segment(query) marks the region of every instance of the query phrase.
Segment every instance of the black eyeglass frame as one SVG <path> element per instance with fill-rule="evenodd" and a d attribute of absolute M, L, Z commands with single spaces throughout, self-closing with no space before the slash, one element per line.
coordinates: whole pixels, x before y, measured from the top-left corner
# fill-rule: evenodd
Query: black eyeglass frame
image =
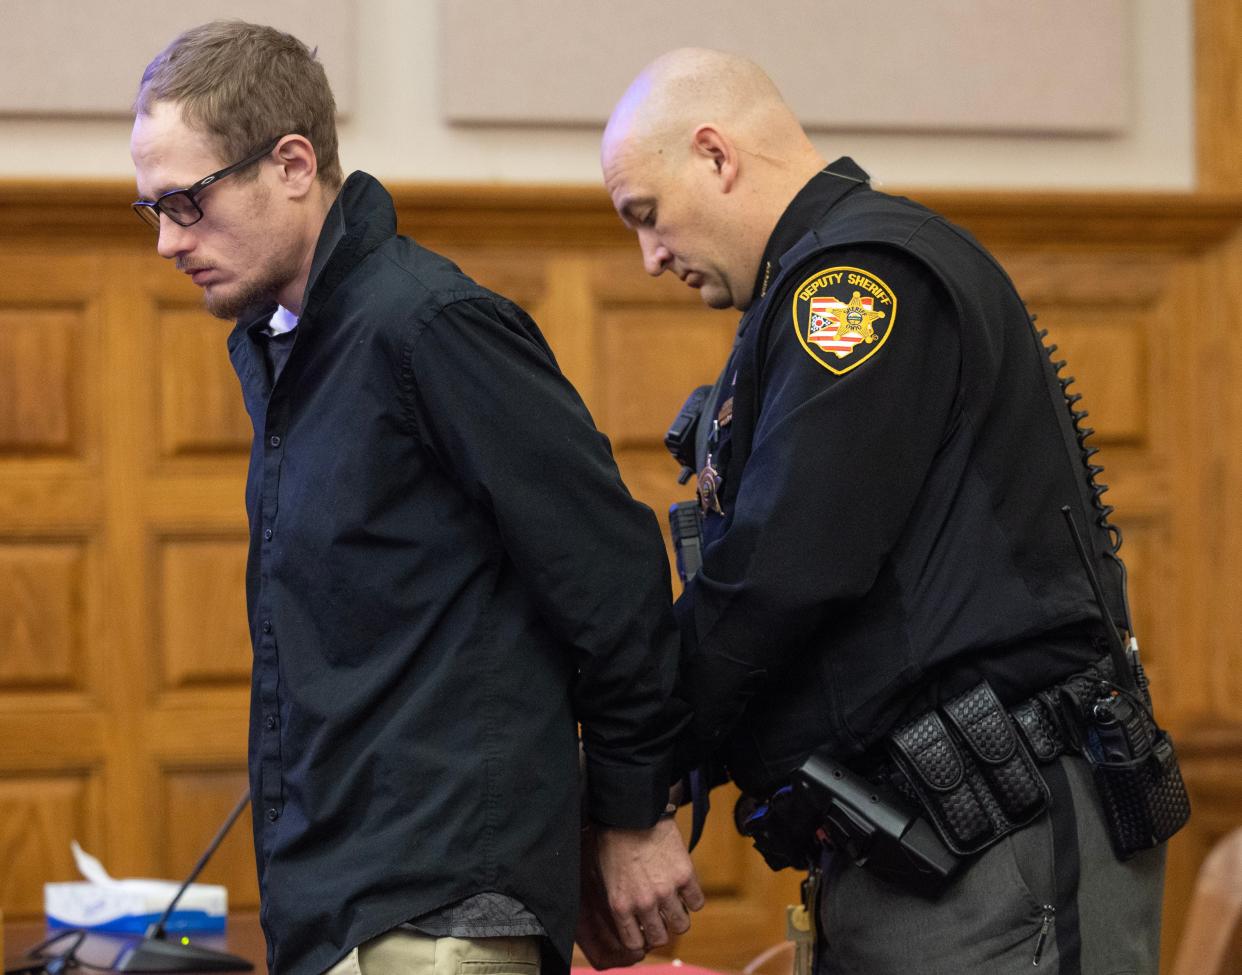
<path fill-rule="evenodd" d="M 203 219 L 204 213 L 196 198 L 203 190 L 230 175 L 261 160 L 273 151 L 285 136 L 281 135 L 261 150 L 235 163 L 205 177 L 187 188 L 171 190 L 153 201 L 138 200 L 131 204 L 134 211 L 143 221 L 154 229 L 159 230 L 161 213 L 165 214 L 175 223 L 183 227 L 192 226 Z M 184 199 L 191 209 L 192 218 L 187 220 L 173 212 L 166 204 L 172 198 Z"/>

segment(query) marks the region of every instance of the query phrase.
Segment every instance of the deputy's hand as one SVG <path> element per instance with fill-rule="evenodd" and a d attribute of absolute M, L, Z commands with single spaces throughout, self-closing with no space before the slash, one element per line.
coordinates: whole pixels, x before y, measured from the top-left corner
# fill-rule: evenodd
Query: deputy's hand
<path fill-rule="evenodd" d="M 694 868 L 676 823 L 671 819 L 661 819 L 652 828 L 642 830 L 606 828 L 597 828 L 596 853 L 615 932 L 627 952 L 645 954 L 649 949 L 669 944 L 669 933 L 682 934 L 690 928 L 689 912 L 700 910 L 705 902 Z"/>

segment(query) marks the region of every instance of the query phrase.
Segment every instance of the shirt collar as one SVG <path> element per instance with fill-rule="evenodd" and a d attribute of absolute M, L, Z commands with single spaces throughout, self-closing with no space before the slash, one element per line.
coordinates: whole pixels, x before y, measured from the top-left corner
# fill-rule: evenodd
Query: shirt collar
<path fill-rule="evenodd" d="M 754 290 L 755 302 L 764 297 L 768 288 L 779 272 L 779 258 L 797 243 L 816 222 L 844 196 L 861 186 L 866 186 L 870 178 L 850 157 L 841 157 L 814 175 L 788 205 L 770 236 L 759 266 Z"/>
<path fill-rule="evenodd" d="M 298 317 L 282 305 L 278 305 L 268 322 L 267 329 L 269 333 L 275 335 L 282 334 L 292 331 L 298 325 Z"/>

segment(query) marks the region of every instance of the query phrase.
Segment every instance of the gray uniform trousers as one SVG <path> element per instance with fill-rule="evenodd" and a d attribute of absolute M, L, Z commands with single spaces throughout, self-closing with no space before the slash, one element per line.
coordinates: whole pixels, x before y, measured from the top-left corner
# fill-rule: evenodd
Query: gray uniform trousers
<path fill-rule="evenodd" d="M 1120 863 L 1112 853 L 1090 768 L 1079 756 L 1064 756 L 1042 769 L 1052 792 L 1053 809 L 1031 825 L 1006 837 L 985 852 L 935 901 L 905 892 L 836 856 L 826 866 L 819 904 L 820 939 L 817 948 L 816 975 L 1143 975 L 1157 975 L 1165 850 L 1163 845 Z"/>

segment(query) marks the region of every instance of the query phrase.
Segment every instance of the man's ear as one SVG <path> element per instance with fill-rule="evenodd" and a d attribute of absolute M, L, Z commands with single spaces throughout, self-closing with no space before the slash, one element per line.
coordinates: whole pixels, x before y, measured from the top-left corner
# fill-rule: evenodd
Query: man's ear
<path fill-rule="evenodd" d="M 732 190 L 738 177 L 738 169 L 740 158 L 736 148 L 729 138 L 715 126 L 710 123 L 704 123 L 697 127 L 692 136 L 692 151 L 703 163 L 710 165 L 720 182 L 720 190 L 726 193 Z"/>
<path fill-rule="evenodd" d="M 317 158 L 312 144 L 304 136 L 292 134 L 283 138 L 274 151 L 278 167 L 278 179 L 290 199 L 302 198 L 312 190 L 317 174 Z"/>

